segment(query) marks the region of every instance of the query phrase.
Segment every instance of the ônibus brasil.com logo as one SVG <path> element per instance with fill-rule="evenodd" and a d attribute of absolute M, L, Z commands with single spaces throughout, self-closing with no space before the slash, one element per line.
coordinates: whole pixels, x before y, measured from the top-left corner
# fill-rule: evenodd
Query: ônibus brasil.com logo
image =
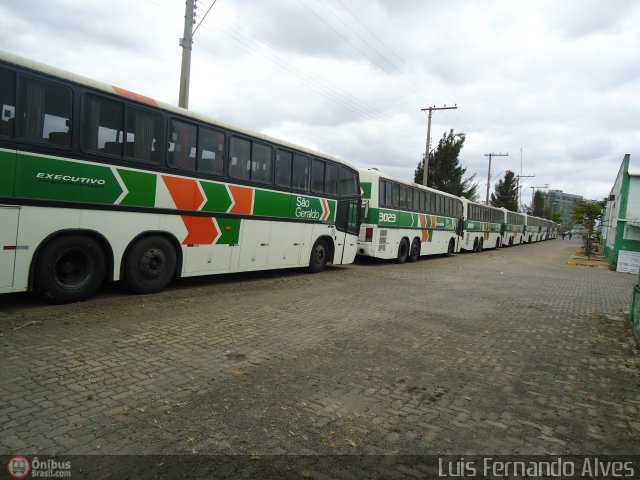
<path fill-rule="evenodd" d="M 30 473 L 33 478 L 67 478 L 71 477 L 71 462 L 67 461 L 62 461 L 51 458 L 44 460 L 40 460 L 37 456 L 30 460 L 23 456 L 16 455 L 8 459 L 7 468 L 8 472 L 11 478 L 18 479 L 25 479 Z"/>

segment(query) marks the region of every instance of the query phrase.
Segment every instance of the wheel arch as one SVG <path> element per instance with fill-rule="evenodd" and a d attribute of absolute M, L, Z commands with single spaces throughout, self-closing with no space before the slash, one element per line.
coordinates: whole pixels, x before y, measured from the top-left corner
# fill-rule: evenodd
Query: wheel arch
<path fill-rule="evenodd" d="M 63 229 L 51 233 L 42 240 L 36 248 L 30 262 L 28 278 L 28 288 L 31 292 L 34 288 L 35 282 L 35 269 L 40 254 L 44 247 L 52 241 L 68 235 L 86 235 L 98 242 L 103 249 L 107 263 L 107 271 L 106 280 L 112 281 L 114 277 L 114 255 L 113 250 L 109 242 L 103 234 L 94 230 L 88 229 L 75 229 Z"/>

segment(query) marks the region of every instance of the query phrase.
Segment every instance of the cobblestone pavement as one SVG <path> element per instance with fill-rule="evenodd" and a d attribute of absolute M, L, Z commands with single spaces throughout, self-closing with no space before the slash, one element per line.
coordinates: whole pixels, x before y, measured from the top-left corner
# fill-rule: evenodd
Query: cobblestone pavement
<path fill-rule="evenodd" d="M 407 454 L 628 454 L 640 452 L 640 356 L 623 313 L 628 307 L 635 276 L 598 269 L 565 265 L 578 243 L 558 240 L 503 250 L 425 259 L 411 265 L 364 260 L 315 275 L 293 270 L 181 280 L 160 295 L 132 296 L 113 285 L 91 301 L 63 306 L 42 305 L 28 293 L 0 297 L 0 453 L 47 454 L 235 453 L 272 454 L 398 453 Z"/>

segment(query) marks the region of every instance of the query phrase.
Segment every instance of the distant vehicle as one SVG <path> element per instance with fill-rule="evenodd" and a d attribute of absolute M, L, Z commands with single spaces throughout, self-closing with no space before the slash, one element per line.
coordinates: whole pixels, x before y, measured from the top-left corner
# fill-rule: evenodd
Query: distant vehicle
<path fill-rule="evenodd" d="M 461 199 L 453 195 L 395 178 L 373 168 L 359 169 L 361 186 L 363 190 L 363 213 L 358 244 L 358 255 L 384 259 L 395 259 L 397 263 L 414 262 L 421 256 L 440 254 L 451 254 L 458 251 L 458 243 L 461 233 L 461 222 L 463 207 Z"/>

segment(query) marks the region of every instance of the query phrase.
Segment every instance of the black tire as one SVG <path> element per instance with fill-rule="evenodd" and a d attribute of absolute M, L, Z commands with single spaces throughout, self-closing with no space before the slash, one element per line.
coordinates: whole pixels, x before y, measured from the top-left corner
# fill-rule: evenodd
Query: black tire
<path fill-rule="evenodd" d="M 499 237 L 497 240 L 496 238 L 496 249 L 499 249 L 501 244 L 500 239 Z"/>
<path fill-rule="evenodd" d="M 479 241 L 478 248 L 478 252 L 482 252 L 484 248 L 483 245 L 483 239 L 482 237 Z"/>
<path fill-rule="evenodd" d="M 322 239 L 318 239 L 315 243 L 311 251 L 308 270 L 312 273 L 318 273 L 323 271 L 326 267 L 328 260 L 329 252 L 326 241 Z"/>
<path fill-rule="evenodd" d="M 415 238 L 412 242 L 410 251 L 407 259 L 409 262 L 413 262 L 417 261 L 420 255 L 420 251 L 421 247 L 419 239 Z"/>
<path fill-rule="evenodd" d="M 106 258 L 105 253 L 100 243 L 89 236 L 80 234 L 73 234 L 55 238 L 44 246 L 37 257 L 34 273 L 34 284 L 35 290 L 40 297 L 49 302 L 56 303 L 66 303 L 73 302 L 88 298 L 96 293 L 104 281 L 106 274 Z"/>
<path fill-rule="evenodd" d="M 479 242 L 477 236 L 474 241 L 473 249 L 473 253 L 477 253 L 479 250 Z"/>
<path fill-rule="evenodd" d="M 409 243 L 407 239 L 403 238 L 400 243 L 398 248 L 398 252 L 396 260 L 397 265 L 398 264 L 403 264 L 407 261 L 409 253 Z"/>
<path fill-rule="evenodd" d="M 159 292 L 167 286 L 175 276 L 177 261 L 176 252 L 172 243 L 164 237 L 156 236 L 149 236 L 136 241 L 127 254 L 124 267 L 124 275 L 126 284 L 133 292 L 142 294 Z"/>
<path fill-rule="evenodd" d="M 444 255 L 447 257 L 449 257 L 454 253 L 455 249 L 455 244 L 454 239 L 451 239 L 448 245 L 447 253 Z"/>

